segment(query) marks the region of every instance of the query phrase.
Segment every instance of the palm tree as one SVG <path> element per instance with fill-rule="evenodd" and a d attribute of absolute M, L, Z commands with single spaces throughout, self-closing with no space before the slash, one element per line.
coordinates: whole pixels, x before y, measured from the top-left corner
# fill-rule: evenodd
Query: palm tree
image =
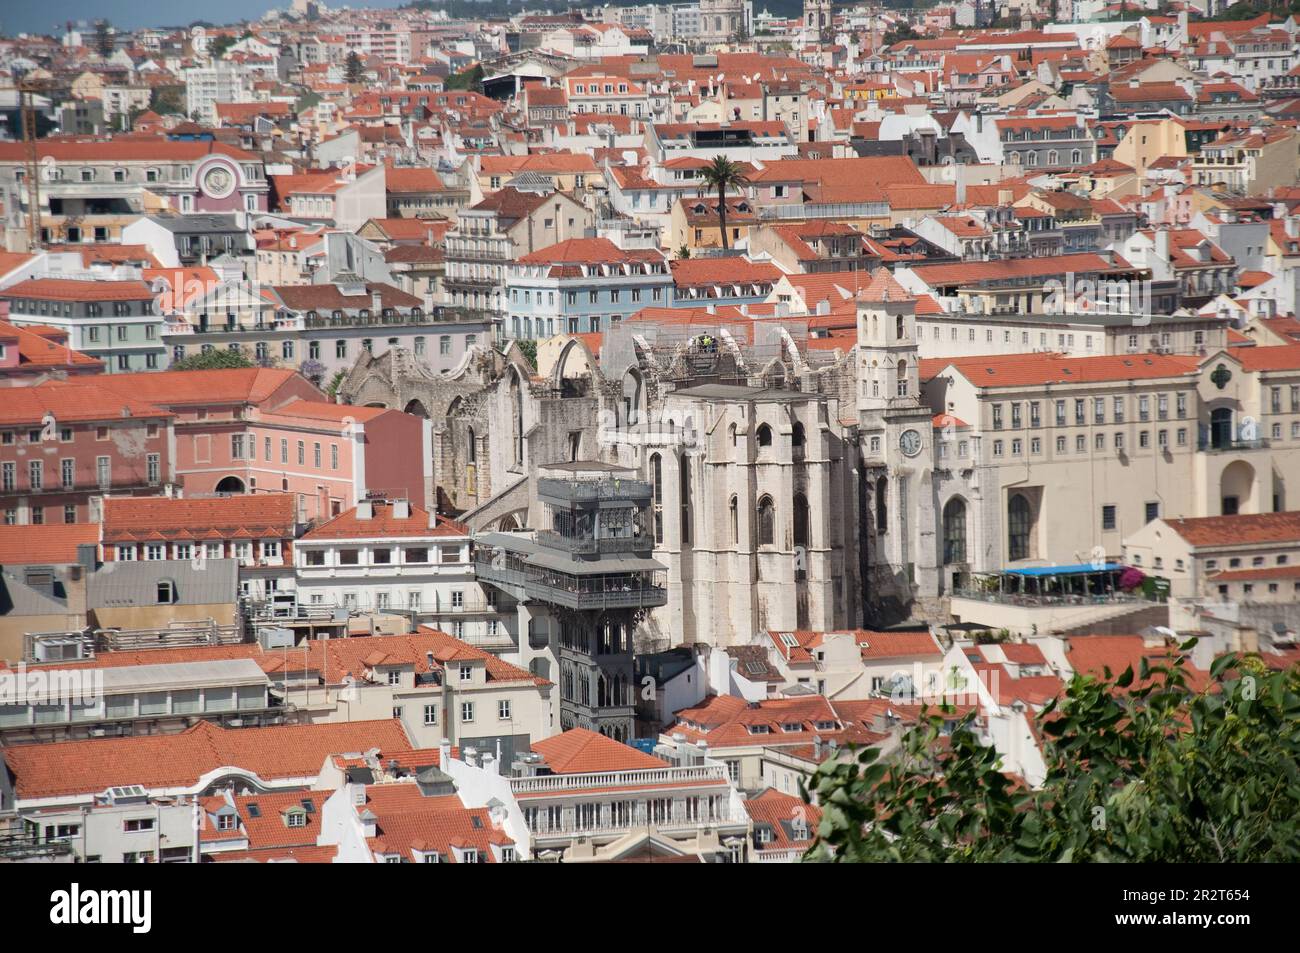
<path fill-rule="evenodd" d="M 731 161 L 724 156 L 718 155 L 700 173 L 702 187 L 716 191 L 718 196 L 718 213 L 722 247 L 725 251 L 729 247 L 726 228 L 726 194 L 730 190 L 740 191 L 750 184 L 740 165 Z"/>

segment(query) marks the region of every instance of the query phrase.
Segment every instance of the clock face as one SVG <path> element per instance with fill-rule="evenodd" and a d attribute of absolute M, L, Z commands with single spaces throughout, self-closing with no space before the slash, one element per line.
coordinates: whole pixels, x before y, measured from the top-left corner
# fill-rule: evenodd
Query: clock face
<path fill-rule="evenodd" d="M 906 456 L 913 457 L 917 455 L 922 449 L 922 439 L 920 433 L 914 429 L 909 429 L 901 433 L 899 440 L 899 447 Z"/>
<path fill-rule="evenodd" d="M 223 198 L 232 191 L 234 184 L 234 176 L 224 167 L 218 166 L 208 170 L 203 179 L 203 190 L 210 196 L 214 198 Z"/>

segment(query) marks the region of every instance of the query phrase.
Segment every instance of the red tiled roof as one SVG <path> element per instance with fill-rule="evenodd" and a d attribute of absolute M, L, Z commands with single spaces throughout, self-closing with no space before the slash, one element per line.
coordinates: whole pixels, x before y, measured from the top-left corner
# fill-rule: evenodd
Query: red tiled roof
<path fill-rule="evenodd" d="M 136 533 L 158 530 L 176 539 L 176 534 L 187 534 L 182 538 L 195 538 L 194 534 L 215 530 L 226 538 L 239 529 L 273 530 L 275 538 L 292 538 L 296 519 L 296 497 L 287 493 L 260 493 L 198 499 L 157 497 L 105 497 L 103 505 L 104 540 L 132 539 Z"/>
<path fill-rule="evenodd" d="M 19 357 L 18 370 L 27 371 L 49 368 L 65 368 L 71 371 L 97 372 L 103 370 L 104 362 L 75 350 L 67 345 L 68 334 L 66 330 L 36 325 L 19 326 L 0 320 L 0 340 L 17 347 Z"/>
<path fill-rule="evenodd" d="M 407 860 L 415 860 L 415 852 L 440 854 L 440 862 L 456 863 L 454 848 L 477 850 L 480 863 L 495 862 L 491 846 L 511 846 L 515 842 L 493 825 L 487 807 L 467 808 L 456 794 L 429 798 L 423 795 L 415 782 L 367 785 L 365 809 L 376 815 L 376 837 L 368 839 L 371 852 L 388 855 L 398 854 Z"/>
<path fill-rule="evenodd" d="M 52 157 L 58 161 L 193 161 L 208 155 L 218 154 L 241 160 L 259 160 L 260 156 L 215 140 L 172 140 L 162 136 L 125 135 L 111 138 L 73 137 L 50 137 L 37 140 L 38 158 Z M 0 142 L 0 162 L 25 162 L 25 148 L 22 142 Z"/>
<path fill-rule="evenodd" d="M 380 294 L 380 308 L 407 309 L 421 306 L 423 302 L 417 297 L 388 284 L 372 282 L 365 284 L 365 294 L 345 295 L 338 285 L 331 283 L 275 286 L 268 290 L 287 307 L 296 311 L 313 311 L 326 312 L 334 310 L 349 311 L 374 308 L 373 294 Z"/>
<path fill-rule="evenodd" d="M 82 544 L 98 544 L 101 524 L 95 523 L 78 523 L 74 524 L 47 524 L 34 531 L 33 527 L 25 525 L 0 525 L 0 565 L 4 566 L 37 563 L 65 564 L 77 562 L 77 547 Z"/>
<path fill-rule="evenodd" d="M 261 405 L 287 385 L 298 384 L 286 389 L 286 393 L 320 393 L 294 370 L 262 368 L 177 371 L 106 375 L 98 381 L 105 387 L 122 394 L 134 394 L 163 406 L 239 404 Z"/>
<path fill-rule="evenodd" d="M 630 260 L 647 261 L 664 261 L 661 252 L 650 250 L 623 250 L 606 238 L 583 238 L 566 240 L 531 253 L 518 259 L 519 263 L 526 264 L 570 263 L 616 263 Z"/>
<path fill-rule="evenodd" d="M 1260 543 L 1300 541 L 1300 510 L 1267 513 L 1220 516 L 1166 519 L 1164 523 L 1192 546 L 1228 546 Z"/>
<path fill-rule="evenodd" d="M 204 721 L 179 734 L 81 740 L 9 747 L 2 752 L 14 779 L 19 799 L 98 794 L 113 786 L 142 785 L 149 789 L 193 787 L 203 775 L 220 767 L 239 767 L 267 780 L 317 776 L 328 755 L 379 748 L 383 759 L 412 750 L 402 726 L 395 720 L 226 729 Z"/>
<path fill-rule="evenodd" d="M 1076 254 L 1040 258 L 1006 259 L 997 261 L 932 264 L 919 263 L 911 266 L 912 273 L 931 285 L 957 285 L 1018 278 L 1044 277 L 1072 272 L 1079 274 L 1109 273 L 1132 270 L 1130 265 L 1113 264 L 1097 253 L 1080 253 Z"/>
<path fill-rule="evenodd" d="M 156 295 L 147 283 L 138 280 L 112 281 L 59 278 L 38 278 L 19 282 L 0 292 L 0 298 L 79 302 L 124 301 L 152 300 Z"/>
<path fill-rule="evenodd" d="M 780 269 L 767 262 L 755 262 L 742 257 L 729 258 L 709 258 L 675 259 L 669 263 L 675 284 L 679 287 L 705 285 L 747 284 L 756 283 L 764 284 L 776 282 L 782 275 Z"/>
<path fill-rule="evenodd" d="M 129 417 L 161 421 L 174 415 L 137 397 L 122 395 L 102 385 L 111 375 L 95 377 L 95 383 L 76 381 L 47 381 L 35 386 L 6 388 L 0 407 L 0 425 L 32 424 L 41 422 L 49 415 L 57 422 L 80 422 L 118 420 Z"/>
<path fill-rule="evenodd" d="M 404 518 L 395 517 L 392 503 L 385 501 L 375 501 L 371 503 L 373 515 L 365 520 L 358 516 L 357 508 L 353 507 L 312 530 L 301 538 L 305 542 L 316 540 L 384 537 L 397 538 L 424 538 L 438 536 L 468 536 L 468 527 L 440 515 L 436 516 L 436 525 L 430 527 L 431 514 L 423 508 L 408 504 L 409 514 Z"/>
<path fill-rule="evenodd" d="M 757 845 L 757 851 L 776 851 L 810 847 L 823 813 L 818 806 L 805 803 L 801 798 L 781 792 L 773 788 L 767 788 L 757 795 L 743 800 L 744 808 L 754 823 L 767 825 L 772 831 L 772 839 Z M 807 839 L 797 841 L 793 840 L 787 826 L 797 819 L 802 820 Z"/>
<path fill-rule="evenodd" d="M 1300 368 L 1300 344 L 1250 348 L 1233 352 L 1245 370 L 1251 372 L 1263 372 L 1279 370 L 1292 370 Z"/>
<path fill-rule="evenodd" d="M 1196 371 L 1200 360 L 1195 356 L 1154 354 L 1125 356 L 1072 357 L 1060 354 L 1029 353 L 1021 354 L 922 359 L 920 363 L 921 380 L 930 380 L 951 366 L 977 387 L 1013 387 L 1051 383 L 1077 383 L 1103 381 L 1180 377 Z"/>
<path fill-rule="evenodd" d="M 532 750 L 543 756 L 548 767 L 556 774 L 573 774 L 595 772 L 609 772 L 664 768 L 668 765 L 662 760 L 600 734 L 584 728 L 573 728 L 559 734 L 531 744 Z"/>
<path fill-rule="evenodd" d="M 1153 666 L 1158 663 L 1168 666 L 1180 654 L 1176 648 L 1162 645 L 1149 648 L 1141 635 L 1086 635 L 1071 638 L 1067 655 L 1070 664 L 1076 673 L 1099 677 L 1108 669 L 1113 676 L 1118 676 L 1131 666 L 1135 677 L 1128 690 L 1140 688 L 1145 684 L 1138 676 L 1141 658 L 1145 657 Z M 1195 691 L 1203 690 L 1209 683 L 1208 673 L 1185 662 L 1181 669 L 1188 675 L 1188 686 Z"/>

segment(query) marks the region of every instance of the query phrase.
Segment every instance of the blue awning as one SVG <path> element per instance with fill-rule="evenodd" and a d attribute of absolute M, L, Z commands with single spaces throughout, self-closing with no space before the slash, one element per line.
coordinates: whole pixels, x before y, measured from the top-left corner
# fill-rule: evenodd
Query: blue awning
<path fill-rule="evenodd" d="M 1114 563 L 1108 563 L 1100 565 L 1086 563 L 1055 566 L 1037 567 L 1030 567 L 1019 569 L 1005 570 L 1003 574 L 1028 577 L 1045 577 L 1067 575 L 1077 575 L 1119 571 L 1124 568 L 1122 564 Z"/>

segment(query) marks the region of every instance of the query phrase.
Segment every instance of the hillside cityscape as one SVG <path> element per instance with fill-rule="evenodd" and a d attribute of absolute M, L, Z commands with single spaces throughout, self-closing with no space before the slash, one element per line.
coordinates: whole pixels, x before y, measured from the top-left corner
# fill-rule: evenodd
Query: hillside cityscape
<path fill-rule="evenodd" d="M 1255 862 L 1300 860 L 1300 5 L 1178 0 L 968 0 L 930 5 L 732 0 L 551 8 L 498 0 L 339 8 L 295 0 L 278 10 L 160 8 L 109 2 L 96 18 L 55 5 L 6 17 L 0 57 L 0 864 L 447 863 Z"/>

